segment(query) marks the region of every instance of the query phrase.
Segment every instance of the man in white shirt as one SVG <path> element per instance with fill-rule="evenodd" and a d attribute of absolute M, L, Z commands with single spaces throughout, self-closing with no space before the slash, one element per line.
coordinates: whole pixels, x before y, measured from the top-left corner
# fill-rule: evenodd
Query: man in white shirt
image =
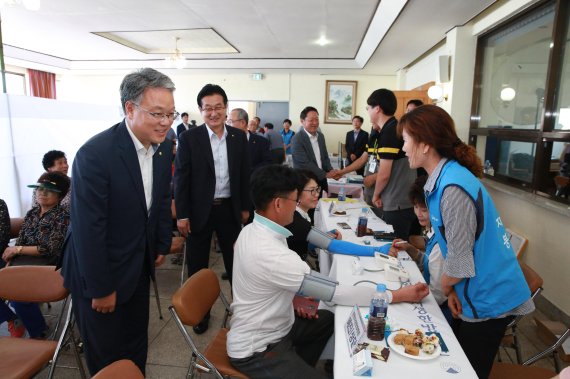
<path fill-rule="evenodd" d="M 300 182 L 296 171 L 285 166 L 264 166 L 254 173 L 251 183 L 251 192 L 256 211 L 253 223 L 244 227 L 235 245 L 232 315 L 230 330 L 227 337 L 227 350 L 231 363 L 240 371 L 252 378 L 326 378 L 325 374 L 314 367 L 334 329 L 334 315 L 328 310 L 318 310 L 316 316 L 310 316 L 301 311 L 296 318 L 292 302 L 296 293 L 300 292 L 305 280 L 310 281 L 311 269 L 294 251 L 289 249 L 286 240 L 291 234 L 284 226 L 292 222 L 299 196 Z M 373 288 L 337 285 L 334 292 L 329 300 L 336 303 L 350 305 L 368 305 L 374 292 Z M 390 293 L 393 302 L 406 301 L 419 301 L 428 294 L 427 284 L 419 283 Z"/>
<path fill-rule="evenodd" d="M 187 238 L 187 251 L 188 277 L 209 265 L 209 257 L 212 234 L 216 232 L 222 253 L 225 267 L 231 282 L 233 258 L 233 246 L 241 229 L 241 224 L 248 220 L 250 205 L 249 193 L 250 161 L 248 142 L 245 133 L 241 130 L 225 125 L 227 104 L 227 95 L 219 85 L 208 84 L 198 93 L 197 102 L 205 124 L 181 134 L 175 161 L 174 189 L 178 231 Z M 194 326 L 194 331 L 199 335 L 208 329 L 209 314 L 199 325 Z"/>

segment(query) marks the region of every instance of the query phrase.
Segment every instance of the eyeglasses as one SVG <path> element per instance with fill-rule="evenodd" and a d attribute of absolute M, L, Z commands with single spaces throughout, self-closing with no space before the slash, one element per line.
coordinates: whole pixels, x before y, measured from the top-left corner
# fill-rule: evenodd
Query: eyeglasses
<path fill-rule="evenodd" d="M 231 126 L 239 121 L 243 121 L 243 119 L 235 119 L 237 120 L 228 119 L 227 122 L 227 124 Z"/>
<path fill-rule="evenodd" d="M 310 195 L 316 196 L 320 194 L 321 188 L 322 187 L 314 187 L 316 188 L 304 189 L 303 188 L 303 192 L 309 192 L 312 194 Z"/>
<path fill-rule="evenodd" d="M 175 119 L 179 116 L 179 112 L 167 113 L 161 113 L 151 112 L 148 110 L 142 107 L 138 104 L 137 103 L 133 103 L 134 105 L 147 113 L 151 116 L 156 120 L 161 122 L 166 120 L 171 121 Z"/>
<path fill-rule="evenodd" d="M 204 107 L 200 107 L 201 112 L 210 113 L 214 110 L 217 114 L 218 113 L 226 109 L 226 106 L 222 105 L 218 105 L 214 107 L 207 107 L 209 106 Z"/>
<path fill-rule="evenodd" d="M 285 197 L 278 197 L 278 198 L 286 200 L 294 201 L 296 204 L 297 205 L 301 204 L 300 203 L 300 199 L 292 199 Z"/>

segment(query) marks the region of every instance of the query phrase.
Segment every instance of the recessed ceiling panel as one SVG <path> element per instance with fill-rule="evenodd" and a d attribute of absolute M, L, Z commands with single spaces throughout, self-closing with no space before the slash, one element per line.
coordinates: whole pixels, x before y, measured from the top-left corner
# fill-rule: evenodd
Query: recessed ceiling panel
<path fill-rule="evenodd" d="M 235 53 L 239 52 L 211 28 L 204 28 L 202 29 L 151 30 L 149 31 L 124 31 L 102 32 L 94 32 L 94 34 L 147 54 L 171 54 L 176 47 L 182 54 L 216 54 Z"/>

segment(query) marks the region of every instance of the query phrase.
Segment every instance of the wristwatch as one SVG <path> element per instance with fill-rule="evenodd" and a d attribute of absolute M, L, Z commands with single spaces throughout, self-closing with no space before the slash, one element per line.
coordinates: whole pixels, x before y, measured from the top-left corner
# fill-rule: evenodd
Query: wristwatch
<path fill-rule="evenodd" d="M 21 255 L 23 248 L 23 246 L 16 246 L 16 253 L 17 255 Z"/>

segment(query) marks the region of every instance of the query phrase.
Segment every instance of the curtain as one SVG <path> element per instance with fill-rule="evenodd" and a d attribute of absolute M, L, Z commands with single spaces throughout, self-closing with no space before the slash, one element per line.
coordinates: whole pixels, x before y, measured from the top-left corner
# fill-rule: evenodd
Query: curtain
<path fill-rule="evenodd" d="M 28 69 L 28 71 L 30 82 L 30 95 L 36 97 L 40 97 L 53 99 L 57 98 L 56 97 L 55 74 L 32 69 Z"/>

